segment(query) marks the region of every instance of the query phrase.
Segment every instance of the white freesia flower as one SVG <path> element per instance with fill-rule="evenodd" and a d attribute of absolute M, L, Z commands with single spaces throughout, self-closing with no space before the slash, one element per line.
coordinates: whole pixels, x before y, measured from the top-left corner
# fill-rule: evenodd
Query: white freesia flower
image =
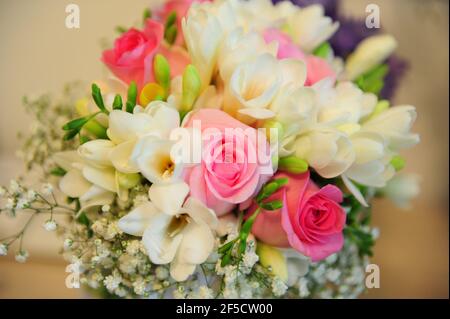
<path fill-rule="evenodd" d="M 236 23 L 232 8 L 228 2 L 211 3 L 193 4 L 189 10 L 187 17 L 182 19 L 182 27 L 185 40 L 189 53 L 192 62 L 199 72 L 202 84 L 202 89 L 205 89 L 210 83 L 217 66 L 217 61 L 221 44 L 225 35 L 235 27 Z"/>
<path fill-rule="evenodd" d="M 277 42 L 274 42 L 267 44 L 261 34 L 254 32 L 245 33 L 242 28 L 237 28 L 226 37 L 221 48 L 218 62 L 221 77 L 224 82 L 228 83 L 237 66 L 244 62 L 253 60 L 258 56 L 265 53 L 271 54 L 272 56 L 276 56 L 278 50 L 278 46 Z"/>
<path fill-rule="evenodd" d="M 377 103 L 377 97 L 371 93 L 365 93 L 354 84 L 350 82 L 340 82 L 334 87 L 334 83 L 328 79 L 326 79 L 317 83 L 313 86 L 317 93 L 318 111 L 318 121 L 321 123 L 328 123 L 332 125 L 358 124 L 362 118 L 372 113 Z"/>
<path fill-rule="evenodd" d="M 385 60 L 394 52 L 397 47 L 397 43 L 394 37 L 390 35 L 385 34 L 381 35 L 377 35 L 367 38 L 360 43 L 354 52 L 350 55 L 346 61 L 344 78 L 348 80 L 353 80 L 359 76 L 372 69 Z"/>
<path fill-rule="evenodd" d="M 392 150 L 396 151 L 401 149 L 410 147 L 416 144 L 420 141 L 419 135 L 410 132 L 412 126 L 415 121 L 417 114 L 414 106 L 405 105 L 403 106 L 394 106 L 365 122 L 362 127 L 362 130 L 369 132 L 374 132 L 383 136 L 388 142 L 388 147 Z"/>
<path fill-rule="evenodd" d="M 344 133 L 330 127 L 316 126 L 300 134 L 293 144 L 296 156 L 307 161 L 309 165 L 315 169 L 320 175 L 326 178 L 333 178 L 345 172 L 353 163 L 355 159 L 355 153 L 351 142 L 348 136 Z"/>
<path fill-rule="evenodd" d="M 196 199 L 190 197 L 184 201 L 190 190 L 186 183 L 181 182 L 165 185 L 152 185 L 149 191 L 150 201 L 137 207 L 124 217 L 119 220 L 118 226 L 123 232 L 136 236 L 142 236 L 142 241 L 152 262 L 156 264 L 170 264 L 170 274 L 176 281 L 184 281 L 195 271 L 196 265 L 204 263 L 214 248 L 214 235 L 213 230 L 217 225 L 217 218 L 213 211 L 209 209 Z"/>
<path fill-rule="evenodd" d="M 79 198 L 81 203 L 82 209 L 93 206 L 100 206 L 111 203 L 113 199 L 113 194 L 118 191 L 115 181 L 115 176 L 112 170 L 99 168 L 86 165 L 83 159 L 74 151 L 57 152 L 53 157 L 55 163 L 68 172 L 60 179 L 59 188 L 66 196 L 73 198 Z"/>
<path fill-rule="evenodd" d="M 397 205 L 402 208 L 408 209 L 411 205 L 410 201 L 420 193 L 420 179 L 418 175 L 405 173 L 400 173 L 389 180 L 386 186 L 380 191 Z"/>
<path fill-rule="evenodd" d="M 324 16 L 324 8 L 320 5 L 311 5 L 291 12 L 293 13 L 287 18 L 288 29 L 292 36 L 294 41 L 300 46 L 303 51 L 307 52 L 311 52 L 321 44 L 329 39 L 335 33 L 339 26 L 338 22 L 333 22 L 331 18 Z"/>
<path fill-rule="evenodd" d="M 243 63 L 236 68 L 230 80 L 228 91 L 225 92 L 224 105 L 224 110 L 234 116 L 238 115 L 245 116 L 240 120 L 247 121 L 245 117 L 252 119 L 266 119 L 274 117 L 276 113 L 270 109 L 270 106 L 282 86 L 292 84 L 303 85 L 306 77 L 306 69 L 304 63 L 298 60 L 286 59 L 279 61 L 271 54 L 265 53 L 250 61 Z"/>

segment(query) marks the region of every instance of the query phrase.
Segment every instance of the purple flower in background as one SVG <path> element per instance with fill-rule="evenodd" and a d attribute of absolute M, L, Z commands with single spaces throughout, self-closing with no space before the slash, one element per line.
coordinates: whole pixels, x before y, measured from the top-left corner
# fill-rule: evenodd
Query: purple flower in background
<path fill-rule="evenodd" d="M 304 7 L 313 4 L 321 4 L 325 9 L 325 14 L 335 20 L 339 21 L 340 25 L 338 30 L 329 41 L 336 55 L 345 59 L 350 53 L 354 51 L 358 44 L 367 37 L 380 33 L 380 29 L 370 29 L 365 26 L 365 21 L 362 19 L 341 16 L 339 12 L 339 0 L 289 0 L 300 7 Z M 389 58 L 386 62 L 389 67 L 389 71 L 384 80 L 384 86 L 380 94 L 381 98 L 388 99 L 392 98 L 399 83 L 404 76 L 408 68 L 408 63 L 404 60 L 394 55 Z M 284 0 L 271 0 L 275 3 L 280 2 Z"/>
<path fill-rule="evenodd" d="M 373 35 L 379 33 L 379 29 L 370 29 L 365 26 L 365 22 L 363 19 L 347 18 L 342 17 L 338 19 L 340 24 L 339 28 L 330 40 L 330 43 L 336 55 L 345 58 L 352 52 L 353 52 L 359 43 L 366 38 Z"/>
<path fill-rule="evenodd" d="M 407 61 L 398 57 L 394 55 L 389 58 L 387 62 L 389 69 L 389 71 L 384 80 L 384 86 L 380 94 L 381 98 L 390 100 L 394 95 L 397 88 L 400 82 L 403 78 L 407 71 L 409 66 Z"/>

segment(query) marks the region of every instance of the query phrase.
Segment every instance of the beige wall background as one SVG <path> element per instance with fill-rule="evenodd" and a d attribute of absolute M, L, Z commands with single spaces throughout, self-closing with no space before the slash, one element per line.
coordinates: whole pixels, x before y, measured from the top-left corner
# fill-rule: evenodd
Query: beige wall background
<path fill-rule="evenodd" d="M 389 202 L 382 200 L 374 203 L 374 224 L 380 228 L 381 236 L 375 250 L 374 262 L 381 267 L 381 288 L 370 291 L 368 297 L 406 298 L 429 297 L 448 297 L 448 152 L 449 142 L 448 43 L 449 9 L 447 1 L 430 0 L 426 1 L 416 0 L 345 0 L 342 9 L 352 16 L 364 16 L 366 4 L 373 3 L 380 5 L 382 28 L 396 36 L 400 45 L 397 53 L 411 63 L 411 69 L 394 99 L 397 104 L 409 103 L 416 106 L 419 116 L 414 129 L 421 134 L 422 142 L 412 150 L 405 152 L 408 172 L 416 172 L 422 176 L 422 194 L 415 200 L 413 209 L 406 212 L 396 208 Z M 66 81 L 81 80 L 89 83 L 107 74 L 99 59 L 101 53 L 100 42 L 102 38 L 114 39 L 114 26 L 134 24 L 140 20 L 143 8 L 160 0 L 137 0 L 131 1 L 109 0 L 0 0 L 0 184 L 5 184 L 22 171 L 22 165 L 13 157 L 17 147 L 16 131 L 28 131 L 30 122 L 21 105 L 21 99 L 24 94 L 58 93 Z M 35 220 L 32 226 L 32 233 L 25 242 L 31 254 L 30 262 L 24 265 L 15 264 L 9 256 L 0 258 L 0 297 L 81 297 L 80 292 L 66 289 L 64 285 L 64 264 L 58 255 L 59 240 L 41 228 L 42 220 Z M 70 29 L 65 28 L 65 6 L 70 3 L 79 4 L 81 13 L 81 29 Z M 0 237 L 13 233 L 25 221 L 20 218 L 13 220 L 1 216 L 0 221 Z"/>

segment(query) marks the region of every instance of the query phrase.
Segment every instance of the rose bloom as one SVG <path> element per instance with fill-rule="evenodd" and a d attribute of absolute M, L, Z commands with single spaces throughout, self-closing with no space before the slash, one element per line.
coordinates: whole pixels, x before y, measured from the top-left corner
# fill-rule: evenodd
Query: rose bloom
<path fill-rule="evenodd" d="M 164 29 L 164 25 L 154 20 L 148 19 L 143 31 L 132 28 L 115 40 L 114 48 L 103 52 L 102 60 L 105 64 L 112 72 L 116 76 L 123 81 L 128 84 L 132 81 L 136 82 L 141 89 L 146 84 L 154 81 L 153 68 L 153 58 L 158 53 L 164 55 L 169 62 L 171 69 L 171 76 L 181 75 L 186 66 L 190 61 L 187 52 L 182 48 L 175 46 L 170 47 L 163 41 Z"/>
<path fill-rule="evenodd" d="M 176 44 L 181 45 L 184 43 L 184 39 L 182 29 L 182 25 L 181 21 L 187 14 L 189 9 L 193 3 L 211 2 L 209 0 L 170 0 L 165 3 L 160 9 L 155 12 L 159 20 L 165 22 L 171 13 L 175 12 L 177 16 L 176 22 L 178 31 L 177 35 Z"/>
<path fill-rule="evenodd" d="M 184 172 L 184 178 L 190 187 L 191 196 L 200 200 L 220 216 L 231 211 L 236 204 L 251 203 L 252 197 L 256 195 L 260 188 L 273 174 L 270 151 L 266 138 L 264 134 L 238 121 L 223 111 L 212 109 L 200 109 L 191 115 L 184 127 L 195 129 L 197 124 L 201 123 L 202 150 L 201 157 L 201 162 L 188 167 Z M 240 130 L 237 132 L 246 132 L 245 134 L 237 133 L 234 129 Z"/>
<path fill-rule="evenodd" d="M 301 50 L 292 40 L 288 35 L 276 29 L 268 28 L 263 35 L 266 43 L 270 43 L 276 41 L 278 45 L 277 59 L 283 59 L 290 58 L 302 60 L 306 64 L 307 70 L 307 78 L 305 82 L 305 86 L 311 86 L 317 82 L 325 78 L 330 77 L 334 80 L 336 79 L 336 74 L 332 68 L 327 62 L 326 60 L 312 55 L 306 55 Z"/>
<path fill-rule="evenodd" d="M 336 252 L 341 250 L 344 242 L 343 231 L 346 219 L 346 213 L 339 204 L 344 199 L 341 190 L 332 184 L 320 188 L 311 181 L 309 172 L 296 175 L 278 172 L 273 178 L 288 178 L 289 183 L 271 196 L 267 201 L 278 199 L 283 202 L 283 207 L 276 211 L 266 211 L 262 210 L 256 219 L 251 231 L 260 241 L 276 247 L 291 247 L 306 256 L 310 257 L 312 261 L 319 261 Z M 253 206 L 250 210 L 249 216 L 257 207 Z"/>

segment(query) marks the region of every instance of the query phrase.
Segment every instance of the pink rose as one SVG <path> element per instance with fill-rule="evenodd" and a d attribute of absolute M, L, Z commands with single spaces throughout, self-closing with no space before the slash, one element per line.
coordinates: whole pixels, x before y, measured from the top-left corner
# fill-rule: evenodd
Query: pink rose
<path fill-rule="evenodd" d="M 186 169 L 184 179 L 190 185 L 191 196 L 200 200 L 220 216 L 231 211 L 236 204 L 243 204 L 253 197 L 259 189 L 273 174 L 269 148 L 265 135 L 233 118 L 223 111 L 212 109 L 202 109 L 193 113 L 188 120 L 185 127 L 196 127 L 201 123 L 202 150 L 200 163 Z"/>
<path fill-rule="evenodd" d="M 188 63 L 189 65 L 189 56 L 184 50 L 178 47 L 169 47 L 163 43 L 164 26 L 160 23 L 154 20 L 148 19 L 144 30 L 142 31 L 132 28 L 115 40 L 114 48 L 103 52 L 102 60 L 108 67 L 118 78 L 127 83 L 135 81 L 141 89 L 147 83 L 154 81 L 153 70 L 153 58 L 158 53 L 163 54 L 168 60 L 171 67 L 171 75 L 174 76 L 181 74 Z"/>
<path fill-rule="evenodd" d="M 252 229 L 253 234 L 261 241 L 277 247 L 292 247 L 304 255 L 310 257 L 312 261 L 319 261 L 336 252 L 341 250 L 344 242 L 343 231 L 346 219 L 345 211 L 339 204 L 343 199 L 341 190 L 333 185 L 326 185 L 321 189 L 310 180 L 310 174 L 307 172 L 299 175 L 280 173 L 275 174 L 274 178 L 280 178 L 287 177 L 289 181 L 287 185 L 271 196 L 268 200 L 282 199 L 283 206 L 280 210 L 267 212 L 263 210 L 257 217 Z M 257 208 L 253 206 L 249 211 L 253 211 Z"/>
<path fill-rule="evenodd" d="M 181 45 L 184 43 L 181 21 L 186 16 L 188 11 L 190 7 L 194 2 L 199 3 L 205 2 L 209 2 L 211 0 L 170 0 L 165 3 L 160 10 L 157 11 L 156 14 L 161 21 L 165 22 L 170 14 L 174 11 L 177 15 L 177 26 L 178 32 L 177 37 L 176 44 Z"/>
<path fill-rule="evenodd" d="M 335 81 L 336 79 L 336 74 L 326 60 L 312 55 L 305 55 L 298 46 L 294 44 L 291 38 L 286 34 L 277 29 L 269 28 L 263 34 L 266 43 L 270 43 L 276 41 L 278 45 L 277 59 L 281 59 L 292 58 L 301 60 L 305 62 L 307 69 L 307 78 L 304 86 L 311 86 L 317 82 L 325 78 L 330 77 Z"/>

